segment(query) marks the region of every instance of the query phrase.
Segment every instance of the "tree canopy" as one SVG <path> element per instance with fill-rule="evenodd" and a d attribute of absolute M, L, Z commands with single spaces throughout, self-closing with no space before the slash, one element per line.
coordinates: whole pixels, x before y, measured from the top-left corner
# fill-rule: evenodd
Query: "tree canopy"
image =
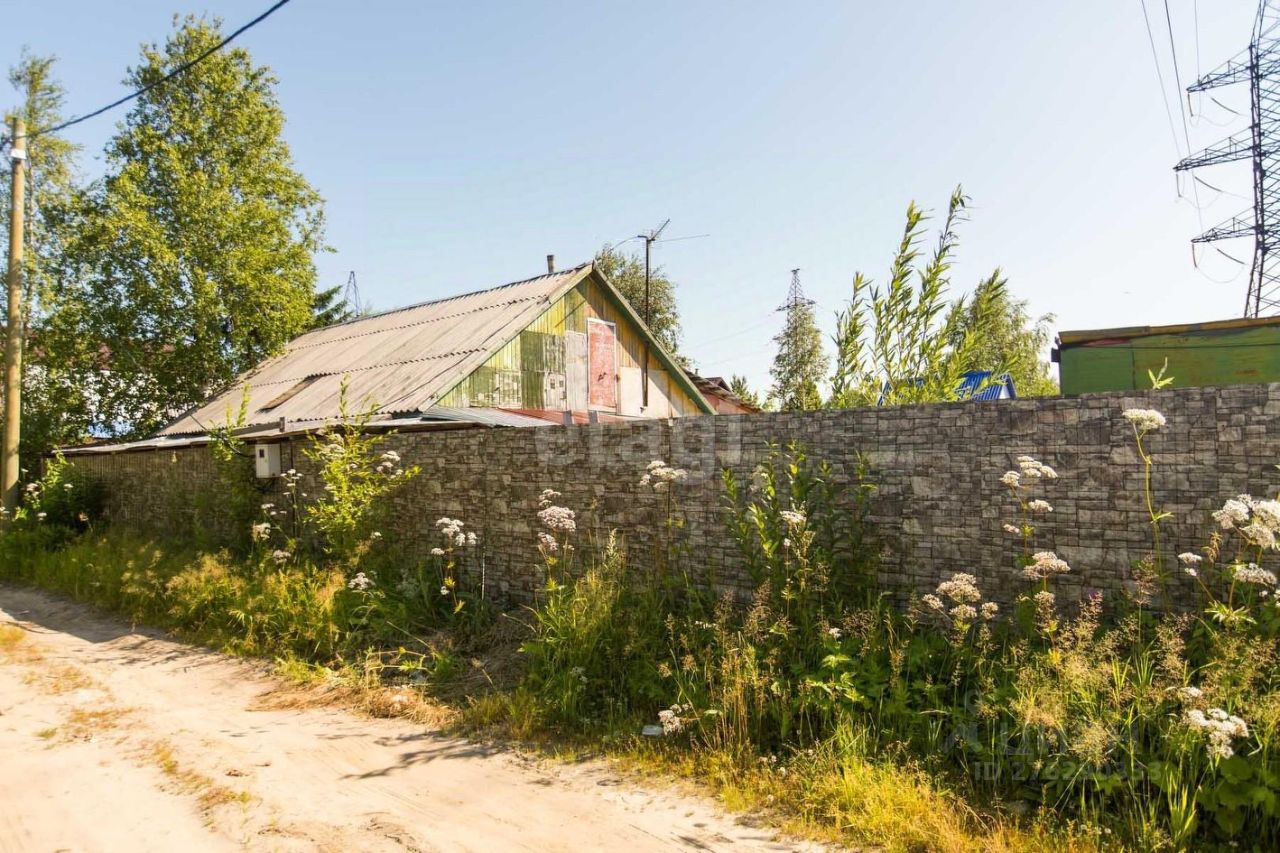
<path fill-rule="evenodd" d="M 105 150 L 106 177 L 88 190 L 61 263 L 62 291 L 52 309 L 48 339 L 75 363 L 92 394 L 95 428 L 108 434 L 143 435 L 273 353 L 310 324 L 316 306 L 314 253 L 324 249 L 322 198 L 296 170 L 282 135 L 285 119 L 275 94 L 276 78 L 240 47 L 215 52 L 190 71 L 139 96 Z M 175 30 L 164 44 L 147 46 L 125 81 L 130 88 L 146 87 L 218 43 L 223 38 L 218 20 L 175 18 Z"/>
<path fill-rule="evenodd" d="M 1045 356 L 1051 337 L 1050 324 L 1055 320 L 1051 313 L 1032 320 L 1027 301 L 1014 298 L 1008 289 L 1006 279 L 998 269 L 979 284 L 970 300 L 956 304 L 952 309 L 956 316 L 948 320 L 952 330 L 951 346 L 960 346 L 965 336 L 973 332 L 970 348 L 971 369 L 998 371 L 1010 375 L 1019 397 L 1056 395 L 1059 389 Z"/>
<path fill-rule="evenodd" d="M 75 161 L 79 148 L 57 134 L 46 133 L 28 144 L 23 310 L 26 345 L 23 375 L 23 420 L 20 456 L 29 461 L 51 446 L 79 442 L 88 432 L 90 404 L 82 383 L 58 351 L 51 351 L 44 331 L 50 305 L 57 303 L 57 263 L 65 248 L 66 224 L 73 219 L 78 179 Z M 55 75 L 56 57 L 36 55 L 24 50 L 17 63 L 9 69 L 8 79 L 18 96 L 20 104 L 5 117 L 8 122 L 16 115 L 23 118 L 28 135 L 53 127 L 63 121 L 64 88 Z M 7 173 L 0 182 L 0 210 L 9 211 L 11 188 Z M 0 257 L 0 275 L 7 275 L 7 255 Z M 4 305 L 8 293 L 0 287 L 0 306 Z"/>
<path fill-rule="evenodd" d="M 676 296 L 676 284 L 670 279 L 661 265 L 651 265 L 649 293 L 650 316 L 648 325 L 659 342 L 683 364 L 687 361 L 680 354 L 681 325 Z M 627 254 L 616 247 L 605 244 L 597 254 L 594 260 L 596 267 L 622 294 L 641 317 L 645 317 L 645 272 L 643 255 L 638 253 Z"/>

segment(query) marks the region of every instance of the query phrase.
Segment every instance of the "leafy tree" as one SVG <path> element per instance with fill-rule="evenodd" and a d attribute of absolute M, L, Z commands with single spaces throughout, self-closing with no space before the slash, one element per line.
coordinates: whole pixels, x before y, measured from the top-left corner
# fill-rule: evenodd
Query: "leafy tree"
<path fill-rule="evenodd" d="M 741 375 L 733 375 L 729 383 L 731 392 L 745 403 L 758 409 L 764 409 L 764 403 L 759 396 L 749 385 L 747 378 Z"/>
<path fill-rule="evenodd" d="M 679 353 L 681 326 L 675 292 L 676 284 L 669 279 L 661 265 L 654 267 L 650 267 L 650 319 L 648 325 L 659 342 L 683 364 L 687 362 Z M 627 254 L 612 246 L 605 244 L 593 259 L 597 270 L 617 288 L 643 319 L 645 311 L 645 272 L 643 255 L 637 253 Z"/>
<path fill-rule="evenodd" d="M 970 331 L 981 332 L 974 335 L 972 369 L 1001 371 L 1010 374 L 1019 397 L 1056 395 L 1059 389 L 1044 355 L 1051 338 L 1050 324 L 1055 320 L 1052 314 L 1046 314 L 1033 321 L 1030 316 L 1027 301 L 1017 299 L 1008 292 L 1007 281 L 997 269 L 990 277 L 979 284 L 971 301 L 953 308 L 959 315 L 949 321 L 953 328 L 951 345 L 958 346 Z M 979 316 L 978 309 L 982 305 L 987 306 L 987 317 Z"/>
<path fill-rule="evenodd" d="M 24 301 L 23 308 L 25 339 L 21 457 L 29 466 L 41 453 L 56 445 L 77 443 L 87 435 L 90 407 L 83 388 L 59 351 L 51 349 L 43 330 L 49 305 L 57 302 L 56 262 L 64 250 L 64 226 L 76 199 L 78 177 L 75 162 L 79 147 L 54 133 L 27 140 L 26 249 L 24 256 Z M 37 56 L 24 49 L 17 63 L 9 69 L 8 80 L 20 97 L 20 105 L 6 117 L 6 123 L 20 114 L 30 136 L 62 122 L 65 90 L 54 74 L 55 56 Z M 7 170 L 0 182 L 0 211 L 9 212 L 11 187 Z M 7 256 L 0 257 L 0 276 L 7 276 Z M 6 310 L 7 292 L 0 288 L 0 311 Z"/>
<path fill-rule="evenodd" d="M 837 407 L 912 404 L 956 399 L 965 372 L 983 366 L 1003 372 L 1003 364 L 987 364 L 983 357 L 983 340 L 989 335 L 1002 300 L 1007 301 L 1007 292 L 997 272 L 977 289 L 971 301 L 961 298 L 949 307 L 946 300 L 953 256 L 958 243 L 956 228 L 963 216 L 968 199 L 958 187 L 951 197 L 946 218 L 933 254 L 920 266 L 920 245 L 926 215 L 913 203 L 908 206 L 906 228 L 891 266 L 888 284 L 882 291 L 861 273 L 856 274 L 848 308 L 839 313 L 835 341 L 837 352 L 830 405 Z"/>
<path fill-rule="evenodd" d="M 782 410 L 809 410 L 823 407 L 819 384 L 828 370 L 829 360 L 823 348 L 822 338 L 817 326 L 812 304 L 806 301 L 797 301 L 788 308 L 784 328 L 773 340 L 779 346 L 770 372 L 774 382 L 769 394 L 770 401 Z"/>
<path fill-rule="evenodd" d="M 282 134 L 285 119 L 275 94 L 276 79 L 241 47 L 216 52 L 196 67 L 140 96 L 106 149 L 107 176 L 89 194 L 61 271 L 77 292 L 66 294 L 52 332 L 69 351 L 79 344 L 76 361 L 94 402 L 95 426 L 109 434 L 144 435 L 276 351 L 312 321 L 316 276 L 312 253 L 324 249 L 322 199 L 294 167 Z M 164 44 L 144 46 L 140 63 L 125 79 L 129 89 L 155 84 L 168 72 L 209 49 L 223 38 L 218 20 L 175 19 L 175 30 Z"/>

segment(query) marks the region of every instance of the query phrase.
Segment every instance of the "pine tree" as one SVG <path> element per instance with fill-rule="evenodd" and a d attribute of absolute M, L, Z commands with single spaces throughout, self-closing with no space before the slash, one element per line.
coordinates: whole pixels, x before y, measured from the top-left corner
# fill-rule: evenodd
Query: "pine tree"
<path fill-rule="evenodd" d="M 764 409 L 764 404 L 760 397 L 749 385 L 747 378 L 741 375 L 733 375 L 729 383 L 731 392 L 749 406 L 759 409 Z"/>
<path fill-rule="evenodd" d="M 823 349 L 822 337 L 816 323 L 812 302 L 802 298 L 795 283 L 788 303 L 784 328 L 773 340 L 779 346 L 770 372 L 774 382 L 770 392 L 770 402 L 782 410 L 809 410 L 823 407 L 819 385 L 828 370 L 829 360 Z"/>
<path fill-rule="evenodd" d="M 81 342 L 76 362 L 95 402 L 94 419 L 99 430 L 116 435 L 144 435 L 278 350 L 312 321 L 316 276 L 312 254 L 324 248 L 322 199 L 294 167 L 282 135 L 285 118 L 275 94 L 276 79 L 241 47 L 215 52 L 197 66 L 139 97 L 106 149 L 107 174 L 90 195 L 64 263 L 65 280 L 77 283 L 53 326 L 67 348 Z M 143 88 L 217 44 L 222 38 L 220 22 L 189 17 L 175 21 L 175 31 L 163 45 L 149 45 L 125 82 L 129 88 Z"/>

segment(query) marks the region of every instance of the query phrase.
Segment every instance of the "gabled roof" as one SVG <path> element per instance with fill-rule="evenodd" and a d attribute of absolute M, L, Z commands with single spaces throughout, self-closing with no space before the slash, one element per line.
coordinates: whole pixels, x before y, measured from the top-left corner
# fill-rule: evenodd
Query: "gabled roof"
<path fill-rule="evenodd" d="M 244 387 L 248 389 L 247 425 L 332 421 L 338 416 L 340 388 L 345 376 L 349 406 L 355 410 L 376 404 L 375 416 L 393 417 L 427 410 L 442 396 L 526 328 L 554 302 L 594 273 L 591 262 L 564 271 L 363 317 L 305 333 L 289 343 L 284 351 L 238 379 L 234 385 L 160 430 L 158 436 L 196 435 L 223 424 L 239 410 Z M 660 362 L 672 362 L 617 291 L 597 272 L 594 277 L 649 339 Z M 710 412 L 709 404 L 692 388 L 693 398 Z"/>

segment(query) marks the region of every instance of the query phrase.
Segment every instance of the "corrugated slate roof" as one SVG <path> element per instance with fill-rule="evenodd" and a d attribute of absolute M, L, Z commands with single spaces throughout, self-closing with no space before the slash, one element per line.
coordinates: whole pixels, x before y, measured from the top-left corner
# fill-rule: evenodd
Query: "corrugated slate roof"
<path fill-rule="evenodd" d="M 376 415 L 388 416 L 422 412 L 537 318 L 549 305 L 591 273 L 590 262 L 571 269 L 497 287 L 389 311 L 312 331 L 293 340 L 284 351 L 239 379 L 234 386 L 160 430 L 157 436 L 191 435 L 225 423 L 228 411 L 237 412 L 245 385 L 249 390 L 247 425 L 332 420 L 337 414 L 341 382 L 346 376 L 348 403 L 354 410 L 376 405 Z"/>

